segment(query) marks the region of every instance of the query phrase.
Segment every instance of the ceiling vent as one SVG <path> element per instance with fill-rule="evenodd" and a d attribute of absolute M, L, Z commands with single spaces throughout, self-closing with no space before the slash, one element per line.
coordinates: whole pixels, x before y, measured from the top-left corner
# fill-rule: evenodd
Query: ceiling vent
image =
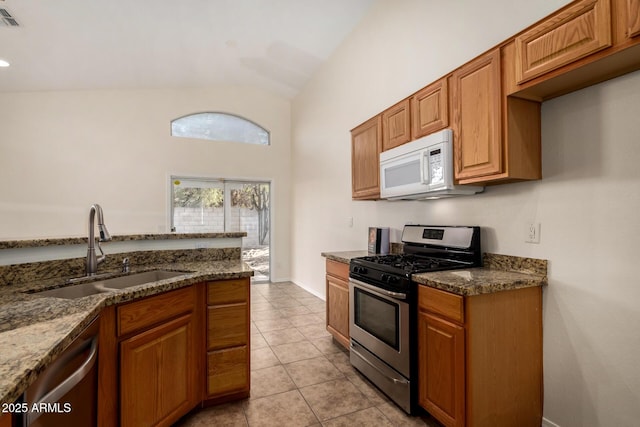
<path fill-rule="evenodd" d="M 4 8 L 0 8 L 0 26 L 16 27 L 20 26 L 19 25 L 15 18 L 10 14 L 8 10 Z"/>

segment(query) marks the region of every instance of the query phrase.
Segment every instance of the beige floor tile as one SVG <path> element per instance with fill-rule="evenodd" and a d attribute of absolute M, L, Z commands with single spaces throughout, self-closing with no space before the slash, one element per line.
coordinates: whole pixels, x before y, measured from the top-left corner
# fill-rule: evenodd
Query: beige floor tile
<path fill-rule="evenodd" d="M 308 312 L 308 314 L 303 314 L 287 317 L 291 324 L 297 327 L 301 326 L 314 325 L 325 325 L 325 323 L 320 316 L 314 313 Z"/>
<path fill-rule="evenodd" d="M 331 419 L 322 423 L 323 427 L 396 427 L 376 408 L 368 408 L 350 414 Z"/>
<path fill-rule="evenodd" d="M 298 330 L 306 337 L 312 341 L 314 338 L 327 337 L 332 335 L 326 330 L 326 326 L 321 323 L 316 323 L 318 324 L 313 324 L 301 326 L 297 326 Z"/>
<path fill-rule="evenodd" d="M 312 313 L 326 313 L 326 306 L 324 302 L 319 302 L 321 303 L 317 303 L 306 305 Z"/>
<path fill-rule="evenodd" d="M 283 315 L 281 316 L 286 317 L 288 318 L 294 316 L 308 314 L 312 312 L 306 307 L 298 304 L 297 306 L 284 308 L 279 309 L 279 312 Z"/>
<path fill-rule="evenodd" d="M 251 304 L 251 312 L 252 314 L 263 311 L 269 310 L 273 310 L 275 308 L 268 302 L 258 302 L 260 303 Z"/>
<path fill-rule="evenodd" d="M 343 378 L 337 380 L 325 382 L 307 387 L 302 387 L 300 391 L 320 421 L 325 421 L 336 417 L 374 406 L 351 382 Z"/>
<path fill-rule="evenodd" d="M 253 349 L 251 351 L 251 370 L 256 370 L 277 365 L 281 363 L 269 347 L 263 347 L 265 348 Z"/>
<path fill-rule="evenodd" d="M 323 300 L 317 297 L 313 296 L 309 297 L 300 297 L 295 299 L 298 301 L 303 305 L 307 306 L 321 303 L 324 304 Z"/>
<path fill-rule="evenodd" d="M 250 330 L 250 334 L 252 335 L 261 333 L 253 321 L 251 321 Z"/>
<path fill-rule="evenodd" d="M 392 402 L 389 402 L 376 407 L 390 420 L 392 424 L 402 426 L 424 426 L 435 427 L 439 425 L 435 424 L 427 424 L 424 420 L 419 417 L 409 416 L 401 409 Z"/>
<path fill-rule="evenodd" d="M 291 379 L 282 365 L 278 365 L 272 367 L 251 371 L 251 399 L 258 398 L 296 389 L 296 386 Z"/>
<path fill-rule="evenodd" d="M 250 427 L 261 427 L 306 426 L 317 424 L 318 420 L 297 389 L 286 392 L 257 399 L 251 399 L 245 402 L 245 413 Z"/>
<path fill-rule="evenodd" d="M 298 387 L 302 387 L 340 378 L 344 378 L 344 375 L 330 362 L 323 356 L 317 358 L 301 360 L 284 365 L 291 378 Z"/>
<path fill-rule="evenodd" d="M 201 427 L 218 426 L 233 427 L 248 426 L 247 420 L 244 413 L 243 401 L 215 406 L 203 409 L 196 413 L 188 416 L 177 422 L 173 427 Z"/>
<path fill-rule="evenodd" d="M 377 406 L 382 405 L 386 403 L 391 403 L 388 397 L 376 387 L 372 384 L 358 372 L 353 372 L 355 373 L 346 374 L 347 379 L 353 383 L 359 391 L 365 395 L 371 402 Z"/>
<path fill-rule="evenodd" d="M 291 343 L 302 341 L 307 339 L 295 328 L 291 328 L 285 329 L 265 332 L 262 334 L 267 343 L 271 346 L 274 346 Z"/>
<path fill-rule="evenodd" d="M 305 339 L 304 341 L 272 346 L 272 350 L 279 359 L 281 363 L 285 364 L 306 359 L 311 359 L 322 355 L 318 349 Z"/>
<path fill-rule="evenodd" d="M 264 333 L 265 332 L 277 330 L 290 328 L 293 326 L 288 319 L 282 318 L 272 319 L 257 320 L 253 322 L 256 326 L 260 332 Z"/>
<path fill-rule="evenodd" d="M 276 309 L 280 309 L 300 306 L 300 304 L 296 299 L 286 296 L 285 297 L 276 299 L 270 300 L 270 302 Z"/>
<path fill-rule="evenodd" d="M 326 355 L 327 359 L 333 363 L 336 368 L 345 374 L 354 374 L 358 371 L 351 365 L 348 353 L 342 352 L 338 352 L 336 353 L 331 353 Z"/>
<path fill-rule="evenodd" d="M 255 334 L 252 334 L 250 338 L 250 347 L 252 350 L 261 348 L 268 347 L 268 344 L 260 332 Z"/>
<path fill-rule="evenodd" d="M 284 317 L 278 310 L 274 309 L 267 309 L 269 310 L 265 310 L 254 312 L 252 310 L 251 317 L 253 321 L 269 319 L 273 319 L 284 318 Z"/>
<path fill-rule="evenodd" d="M 267 292 L 262 292 L 261 294 L 266 300 L 270 302 L 274 300 L 288 298 L 290 298 L 284 291 L 275 289 Z"/>
<path fill-rule="evenodd" d="M 311 341 L 324 355 L 340 352 L 344 352 L 346 349 L 340 344 L 334 340 L 332 336 L 326 336 L 322 337 L 315 338 Z"/>

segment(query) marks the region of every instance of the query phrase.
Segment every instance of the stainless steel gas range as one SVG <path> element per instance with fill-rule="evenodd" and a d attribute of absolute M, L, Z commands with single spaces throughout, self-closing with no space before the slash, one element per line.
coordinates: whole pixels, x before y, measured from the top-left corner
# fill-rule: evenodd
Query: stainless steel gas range
<path fill-rule="evenodd" d="M 418 376 L 417 331 L 417 284 L 412 281 L 412 275 L 425 272 L 476 267 L 481 266 L 480 227 L 468 226 L 440 226 L 406 225 L 403 230 L 404 254 L 369 256 L 352 259 L 350 263 L 349 285 L 350 311 L 350 363 L 363 374 L 403 409 L 410 414 L 417 412 L 417 380 Z"/>

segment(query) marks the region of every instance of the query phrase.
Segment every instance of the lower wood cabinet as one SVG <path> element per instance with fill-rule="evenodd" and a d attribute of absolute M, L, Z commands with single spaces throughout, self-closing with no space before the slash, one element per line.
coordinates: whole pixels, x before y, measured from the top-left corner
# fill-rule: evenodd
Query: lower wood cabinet
<path fill-rule="evenodd" d="M 198 374 L 202 356 L 198 336 L 197 287 L 191 286 L 118 306 L 116 310 L 117 331 L 120 338 L 119 346 L 119 379 L 120 425 L 124 427 L 147 425 L 170 425 L 195 406 L 200 401 L 199 397 Z"/>
<path fill-rule="evenodd" d="M 122 341 L 120 345 L 120 383 L 121 423 L 122 427 L 135 426 L 170 425 L 191 409 L 198 403 L 196 370 L 198 355 L 195 350 L 195 340 L 194 315 L 190 313 Z"/>
<path fill-rule="evenodd" d="M 464 426 L 465 413 L 464 408 L 465 357 L 464 336 L 464 328 L 460 326 L 424 312 L 420 312 L 418 316 L 419 328 L 419 348 L 423 350 L 419 352 L 419 363 L 421 370 L 426 373 L 419 382 L 419 404 L 447 426 Z"/>
<path fill-rule="evenodd" d="M 541 287 L 534 287 L 466 297 L 419 285 L 418 342 L 419 363 L 418 370 L 419 404 L 446 426 L 540 427 L 542 419 L 542 310 Z"/>
<path fill-rule="evenodd" d="M 248 397 L 250 385 L 250 288 L 250 277 L 197 284 L 134 301 L 104 308 L 100 317 L 99 375 L 98 390 L 98 427 L 130 426 L 170 426 L 201 403 L 208 404 Z"/>
<path fill-rule="evenodd" d="M 205 399 L 214 402 L 249 396 L 250 386 L 250 353 L 249 349 L 250 323 L 249 278 L 245 279 L 226 280 L 207 283 L 207 358 Z"/>
<path fill-rule="evenodd" d="M 326 325 L 327 331 L 331 333 L 336 340 L 348 349 L 350 344 L 349 327 L 349 290 L 348 286 L 349 264 L 339 262 L 332 260 L 326 260 Z"/>

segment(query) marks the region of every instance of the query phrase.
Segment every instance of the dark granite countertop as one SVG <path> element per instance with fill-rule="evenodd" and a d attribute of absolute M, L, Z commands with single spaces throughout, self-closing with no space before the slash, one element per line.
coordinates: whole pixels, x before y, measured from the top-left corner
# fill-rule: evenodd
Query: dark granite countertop
<path fill-rule="evenodd" d="M 113 235 L 111 241 L 118 242 L 130 241 L 169 240 L 194 239 L 240 238 L 248 236 L 246 232 L 221 232 L 219 233 L 172 233 L 150 234 L 122 235 Z M 13 240 L 0 241 L 0 249 L 32 248 L 36 247 L 59 246 L 69 245 L 86 244 L 88 237 L 53 238 L 35 239 Z"/>
<path fill-rule="evenodd" d="M 16 400 L 36 378 L 79 334 L 85 326 L 107 306 L 134 300 L 205 281 L 249 277 L 253 275 L 253 271 L 243 261 L 239 260 L 180 262 L 154 265 L 153 269 L 184 271 L 185 275 L 133 287 L 71 300 L 47 297 L 40 297 L 25 292 L 48 289 L 59 283 L 61 279 L 51 279 L 35 283 L 27 283 L 0 287 L 0 403 L 10 403 Z M 146 270 L 152 269 L 148 265 Z"/>
<path fill-rule="evenodd" d="M 417 283 L 465 296 L 470 296 L 542 285 L 547 285 L 547 261 L 544 260 L 486 253 L 483 258 L 483 267 L 463 270 L 452 270 L 417 274 L 412 276 L 413 280 Z M 341 252 L 324 252 L 320 254 L 326 258 L 345 263 L 349 263 L 352 258 L 368 255 L 366 251 L 343 251 Z"/>
<path fill-rule="evenodd" d="M 325 258 L 339 262 L 345 263 L 349 263 L 352 258 L 361 257 L 367 256 L 368 254 L 367 250 L 362 250 L 358 251 L 347 251 L 329 252 L 325 252 L 321 253 L 321 256 L 325 257 Z"/>

